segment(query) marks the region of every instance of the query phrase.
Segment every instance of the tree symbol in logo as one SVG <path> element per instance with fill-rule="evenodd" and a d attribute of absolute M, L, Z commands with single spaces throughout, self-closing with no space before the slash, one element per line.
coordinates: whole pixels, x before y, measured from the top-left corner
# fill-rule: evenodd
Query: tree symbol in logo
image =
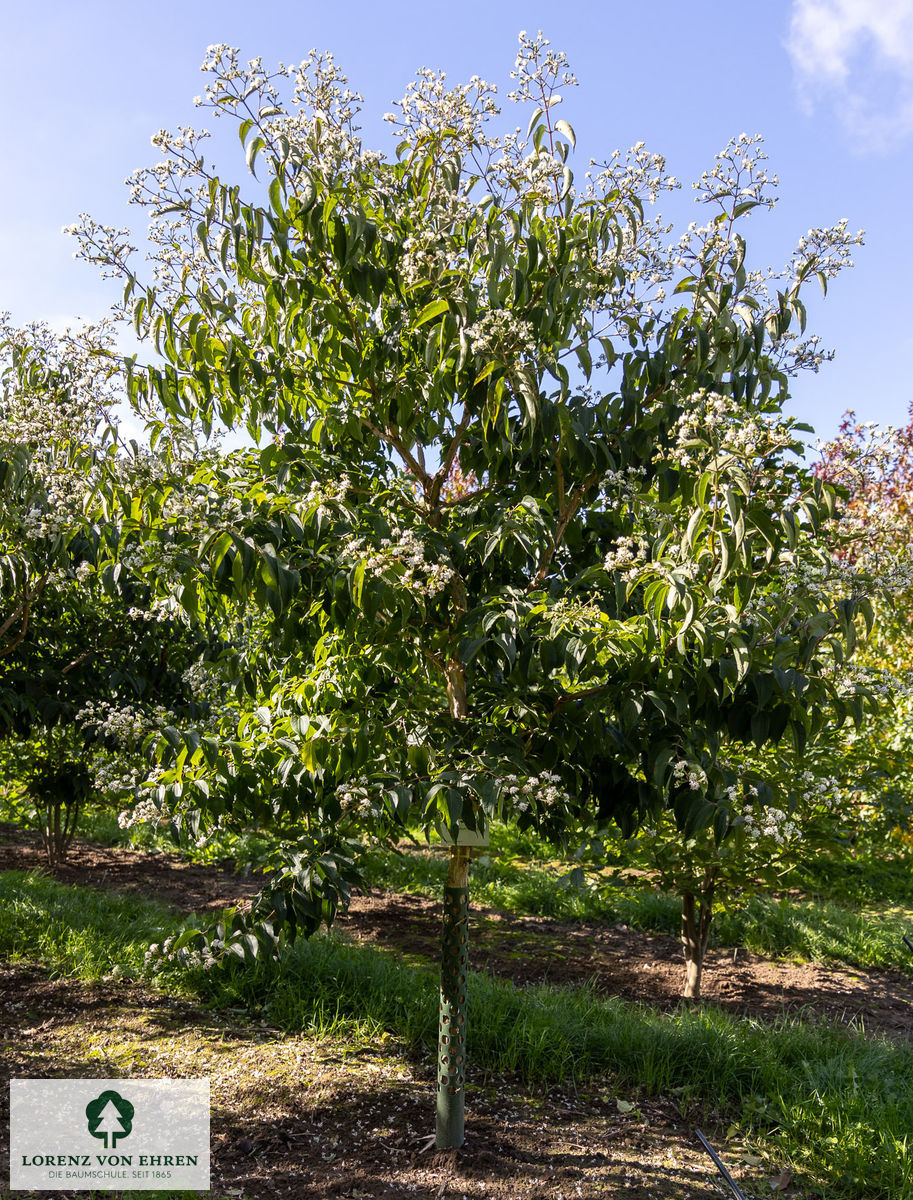
<path fill-rule="evenodd" d="M 104 1139 L 105 1149 L 114 1149 L 118 1140 L 128 1136 L 132 1129 L 132 1121 L 134 1114 L 134 1106 L 113 1090 L 106 1090 L 88 1104 L 85 1111 L 88 1122 L 88 1130 L 93 1137 Z"/>

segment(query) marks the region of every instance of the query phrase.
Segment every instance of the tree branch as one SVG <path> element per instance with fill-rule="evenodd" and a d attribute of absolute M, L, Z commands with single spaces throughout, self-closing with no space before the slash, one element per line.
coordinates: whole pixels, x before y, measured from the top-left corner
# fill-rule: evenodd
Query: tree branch
<path fill-rule="evenodd" d="M 574 693 L 565 693 L 558 697 L 552 710 L 551 717 L 554 717 L 561 708 L 566 705 L 575 701 L 587 699 L 600 694 L 610 687 L 610 683 L 606 682 Z"/>
<path fill-rule="evenodd" d="M 397 452 L 409 468 L 413 475 L 422 483 L 423 489 L 427 489 L 431 481 L 431 477 L 418 461 L 409 451 L 400 437 L 390 428 L 383 430 L 366 418 L 362 418 L 366 427 L 380 440 L 388 442 Z"/>
<path fill-rule="evenodd" d="M 448 448 L 440 468 L 433 478 L 430 493 L 427 499 L 430 508 L 436 507 L 439 503 L 440 493 L 452 467 L 471 417 L 468 401 L 464 401 L 463 415 Z"/>
<path fill-rule="evenodd" d="M 21 619 L 20 628 L 10 642 L 0 648 L 0 657 L 4 657 L 16 649 L 26 636 L 32 604 L 39 597 L 45 586 L 49 577 L 49 572 L 45 572 L 30 591 L 23 585 L 22 594 L 22 599 L 0 628 L 0 639 L 4 636 L 17 620 Z"/>
<path fill-rule="evenodd" d="M 550 545 L 542 554 L 536 572 L 527 587 L 528 592 L 543 584 L 554 556 L 558 549 L 568 526 L 582 504 L 585 494 L 599 480 L 599 472 L 594 472 L 576 488 L 572 491 L 566 508 L 560 513 L 555 535 Z"/>
<path fill-rule="evenodd" d="M 66 675 L 81 664 L 90 657 L 114 646 L 122 644 L 126 640 L 124 636 L 120 635 L 114 635 L 100 646 L 91 648 L 69 663 L 61 672 L 61 677 Z"/>

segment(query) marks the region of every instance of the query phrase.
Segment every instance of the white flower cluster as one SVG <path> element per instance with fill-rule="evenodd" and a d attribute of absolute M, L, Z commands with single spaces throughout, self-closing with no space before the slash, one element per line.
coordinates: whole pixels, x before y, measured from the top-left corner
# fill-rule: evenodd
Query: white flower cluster
<path fill-rule="evenodd" d="M 818 776 L 807 770 L 803 770 L 798 777 L 797 784 L 800 794 L 800 798 L 803 803 L 820 806 L 831 812 L 838 812 L 845 806 L 850 794 L 837 778 L 832 776 Z"/>
<path fill-rule="evenodd" d="M 578 633 L 595 631 L 604 627 L 609 619 L 597 601 L 589 601 L 579 598 L 559 597 L 553 604 L 542 607 L 549 620 L 552 635 L 561 630 L 572 630 Z"/>
<path fill-rule="evenodd" d="M 631 502 L 637 499 L 646 475 L 646 469 L 639 467 L 629 467 L 624 469 L 607 471 L 602 477 L 601 484 L 603 491 L 617 501 Z"/>
<path fill-rule="evenodd" d="M 168 621 L 171 615 L 161 608 L 141 609 L 133 605 L 127 612 L 127 619 L 132 622 L 151 622 L 160 623 Z"/>
<path fill-rule="evenodd" d="M 549 39 L 545 38 L 541 30 L 532 39 L 524 29 L 519 35 L 519 47 L 514 69 L 510 72 L 511 78 L 517 81 L 515 89 L 509 93 L 508 98 L 515 103 L 527 101 L 540 104 L 543 99 L 554 99 L 554 89 L 559 86 L 568 87 L 577 86 L 578 80 L 570 69 L 566 55 L 562 52 L 553 50 Z"/>
<path fill-rule="evenodd" d="M 615 548 L 607 553 L 602 564 L 607 572 L 622 571 L 622 579 L 627 582 L 637 578 L 641 572 L 642 566 L 646 563 L 649 550 L 649 544 L 644 538 L 629 536 L 623 536 L 617 540 Z"/>
<path fill-rule="evenodd" d="M 405 96 L 395 104 L 401 114 L 387 113 L 383 118 L 394 126 L 398 137 L 405 131 L 420 139 L 424 139 L 444 134 L 448 141 L 467 147 L 471 146 L 479 139 L 485 118 L 499 111 L 492 97 L 497 93 L 497 87 L 476 76 L 472 76 L 468 84 L 446 87 L 446 74 L 426 68 L 418 70 L 416 80 L 408 84 Z"/>
<path fill-rule="evenodd" d="M 425 283 L 437 281 L 450 263 L 449 257 L 441 254 L 439 239 L 433 233 L 407 237 L 402 244 L 402 256 L 399 262 L 400 273 L 407 286 L 412 287 Z"/>
<path fill-rule="evenodd" d="M 666 173 L 664 157 L 647 151 L 643 142 L 639 142 L 623 155 L 617 148 L 605 163 L 590 159 L 590 169 L 585 172 L 583 198 L 616 224 L 615 245 L 600 255 L 594 248 L 590 261 L 597 275 L 590 287 L 594 306 L 603 310 L 604 330 L 623 333 L 625 319 L 643 305 L 650 314 L 665 300 L 667 284 L 674 274 L 666 239 L 673 227 L 658 214 L 633 221 L 630 216 L 630 205 L 642 206 L 656 202 L 660 193 L 678 189 L 678 180 Z"/>
<path fill-rule="evenodd" d="M 6 314 L 0 314 L 0 456 L 12 454 L 25 469 L 12 487 L 6 486 L 0 522 L 4 535 L 21 544 L 27 556 L 29 543 L 68 539 L 91 519 L 89 513 L 97 503 L 98 461 L 106 452 L 110 412 L 116 399 L 115 370 L 106 357 L 113 341 L 109 322 L 59 334 L 37 322 L 17 330 Z M 54 578 L 63 583 L 64 574 Z"/>
<path fill-rule="evenodd" d="M 612 197 L 613 202 L 620 204 L 623 197 L 635 195 L 654 204 L 662 192 L 674 190 L 679 187 L 678 179 L 665 173 L 665 157 L 647 150 L 642 140 L 629 149 L 623 158 L 619 149 L 615 149 L 607 162 L 599 163 L 590 159 L 590 166 L 601 168 L 596 172 L 589 170 L 584 174 L 587 181 L 585 196 L 591 200 Z"/>
<path fill-rule="evenodd" d="M 182 678 L 195 700 L 214 704 L 221 698 L 222 690 L 220 677 L 213 668 L 212 664 L 202 661 L 196 661 L 183 671 Z"/>
<path fill-rule="evenodd" d="M 687 784 L 690 790 L 698 790 L 707 785 L 708 779 L 706 773 L 701 767 L 687 760 L 683 759 L 676 761 L 673 765 L 673 784 L 680 788 Z"/>
<path fill-rule="evenodd" d="M 798 242 L 791 266 L 792 273 L 795 279 L 811 273 L 820 273 L 827 279 L 832 278 L 842 270 L 853 266 L 852 248 L 863 243 L 864 230 L 852 235 L 848 229 L 848 221 L 846 217 L 833 226 L 810 229 Z"/>
<path fill-rule="evenodd" d="M 45 324 L 34 322 L 20 329 L 12 325 L 8 314 L 0 313 L 0 343 L 21 355 L 23 365 L 32 369 L 6 374 L 0 398 L 0 445 L 29 444 L 39 451 L 56 443 L 89 444 L 102 424 L 111 422 L 111 409 L 121 399 L 119 388 L 121 379 L 117 366 L 107 355 L 114 345 L 113 322 L 109 319 L 58 334 Z"/>
<path fill-rule="evenodd" d="M 564 182 L 564 164 L 560 158 L 549 152 L 544 145 L 525 156 L 521 162 L 522 172 L 525 177 L 523 190 L 528 197 L 538 200 L 540 208 L 576 194 L 574 188 L 566 188 Z"/>
<path fill-rule="evenodd" d="M 360 560 L 364 563 L 365 573 L 394 580 L 419 595 L 432 596 L 441 592 L 455 574 L 452 567 L 443 562 L 429 563 L 425 557 L 426 551 L 423 543 L 412 530 L 396 530 L 394 538 L 383 538 L 378 549 L 369 548 L 363 539 L 354 539 L 348 545 L 344 556 L 350 560 Z"/>
<path fill-rule="evenodd" d="M 512 774 L 503 777 L 503 793 L 514 798 L 517 808 L 521 811 L 529 811 L 533 805 L 539 808 L 568 807 L 571 802 L 571 796 L 561 785 L 561 777 L 555 773 L 546 772 L 527 777 L 521 781 L 517 776 Z"/>
<path fill-rule="evenodd" d="M 339 801 L 343 814 L 356 819 L 375 818 L 380 814 L 380 804 L 378 796 L 372 794 L 366 776 L 360 776 L 356 782 L 339 785 L 336 790 L 336 795 Z"/>
<path fill-rule="evenodd" d="M 891 699 L 897 704 L 913 696 L 913 674 L 908 671 L 902 675 L 884 668 L 872 667 L 853 661 L 842 663 L 835 673 L 837 686 L 841 695 L 857 695 L 863 692 L 871 693 L 884 700 Z"/>
<path fill-rule="evenodd" d="M 686 398 L 687 403 L 673 430 L 674 443 L 668 458 L 674 463 L 687 469 L 702 470 L 713 464 L 721 468 L 733 459 L 751 463 L 753 483 L 761 488 L 775 481 L 773 472 L 779 455 L 796 441 L 789 419 L 753 413 L 738 401 L 713 391 L 702 390 Z M 764 461 L 768 459 L 769 471 L 764 470 Z"/>
<path fill-rule="evenodd" d="M 174 722 L 175 715 L 163 706 L 157 705 L 147 711 L 143 711 L 130 704 L 120 706 L 104 701 L 89 701 L 75 714 L 75 722 L 79 728 L 93 732 L 97 735 L 114 739 L 123 746 L 135 746 L 152 732 Z"/>
<path fill-rule="evenodd" d="M 749 808 L 743 813 L 743 821 L 746 832 L 753 838 L 769 837 L 778 844 L 783 844 L 801 837 L 801 830 L 798 824 L 790 819 L 784 811 L 774 807 L 763 807 L 759 811 Z"/>
<path fill-rule="evenodd" d="M 119 707 L 105 701 L 88 701 L 75 716 L 76 723 L 82 728 L 115 738 L 125 743 L 136 742 L 150 731 L 151 726 L 146 715 L 129 704 Z"/>
<path fill-rule="evenodd" d="M 480 355 L 495 355 L 512 360 L 519 356 L 528 356 L 534 352 L 534 340 L 532 326 L 508 309 L 489 309 L 464 330 L 472 353 Z"/>
<path fill-rule="evenodd" d="M 137 825 L 147 823 L 157 824 L 167 818 L 167 813 L 149 798 L 139 799 L 132 809 L 125 809 L 118 815 L 118 824 L 121 829 L 130 829 Z"/>
<path fill-rule="evenodd" d="M 824 349 L 821 345 L 820 335 L 812 335 L 803 339 L 798 333 L 788 330 L 782 334 L 778 344 L 779 358 L 785 356 L 784 366 L 789 374 L 794 374 L 803 369 L 810 369 L 816 374 L 823 363 L 831 361 L 835 358 L 835 351 Z"/>
<path fill-rule="evenodd" d="M 79 526 L 82 522 L 86 500 L 91 490 L 83 471 L 73 471 L 64 467 L 33 463 L 44 476 L 47 489 L 43 496 L 36 496 L 31 506 L 23 513 L 21 521 L 21 533 L 27 539 L 54 539 Z"/>
<path fill-rule="evenodd" d="M 62 233 L 78 238 L 79 248 L 73 256 L 101 266 L 103 277 L 120 278 L 124 267 L 136 248 L 130 241 L 130 229 L 119 228 L 98 222 L 87 213 L 79 213 L 78 222 L 62 227 Z M 125 182 L 132 186 L 132 177 Z"/>
<path fill-rule="evenodd" d="M 303 501 L 304 507 L 309 510 L 313 509 L 322 514 L 328 511 L 328 504 L 342 502 L 351 489 L 351 483 L 348 475 L 344 475 L 337 481 L 332 480 L 312 481 Z"/>
<path fill-rule="evenodd" d="M 701 201 L 717 203 L 725 212 L 745 202 L 751 202 L 773 208 L 777 197 L 770 191 L 780 183 L 776 175 L 769 177 L 762 164 L 767 161 L 767 156 L 761 149 L 763 139 L 760 134 L 750 135 L 742 133 L 730 141 L 726 148 L 719 154 L 712 169 L 703 173 L 699 181 L 691 185 Z"/>

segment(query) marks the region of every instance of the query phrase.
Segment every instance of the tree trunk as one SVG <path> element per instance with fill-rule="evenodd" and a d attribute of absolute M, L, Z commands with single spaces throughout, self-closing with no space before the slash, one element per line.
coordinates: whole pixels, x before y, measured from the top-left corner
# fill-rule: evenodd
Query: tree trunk
<path fill-rule="evenodd" d="M 460 719 L 465 718 L 468 713 L 465 676 L 460 660 L 451 657 L 447 662 L 445 667 L 450 715 Z"/>
<path fill-rule="evenodd" d="M 465 1062 L 466 972 L 468 960 L 468 880 L 470 853 L 469 848 L 453 846 L 450 851 L 450 864 L 444 892 L 438 1051 L 438 1087 L 435 1140 L 437 1149 L 459 1148 L 464 1142 L 465 1106 Z"/>
<path fill-rule="evenodd" d="M 38 822 L 49 866 L 52 869 L 65 861 L 74 837 L 81 808 L 79 800 L 74 798 L 70 803 L 60 803 L 56 799 L 38 803 L 37 808 Z"/>
<path fill-rule="evenodd" d="M 692 892 L 682 892 L 682 909 L 681 936 L 685 961 L 685 975 L 684 998 L 700 999 L 703 961 L 709 938 L 709 931 L 712 917 L 713 885 L 709 884 L 702 890 L 699 897 Z"/>

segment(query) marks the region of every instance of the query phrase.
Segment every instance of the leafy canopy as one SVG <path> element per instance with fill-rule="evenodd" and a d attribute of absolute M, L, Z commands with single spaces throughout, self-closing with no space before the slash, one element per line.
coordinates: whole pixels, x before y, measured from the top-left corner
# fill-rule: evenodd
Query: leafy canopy
<path fill-rule="evenodd" d="M 195 620 L 256 604 L 270 624 L 238 660 L 238 699 L 217 739 L 191 731 L 161 742 L 161 803 L 204 810 L 209 820 L 269 823 L 286 840 L 288 869 L 274 913 L 312 923 L 332 915 L 348 862 L 339 847 L 347 836 L 386 836 L 413 818 L 473 826 L 500 807 L 560 840 L 579 826 L 615 818 L 627 831 L 656 806 L 672 809 L 683 830 L 729 829 L 732 772 L 717 760 L 724 741 L 767 743 L 788 735 L 800 748 L 830 722 L 862 717 L 861 691 L 840 674 L 867 606 L 864 590 L 831 578 L 833 559 L 822 529 L 835 508 L 835 491 L 801 465 L 801 427 L 781 415 L 791 372 L 821 363 L 816 338 L 804 340 L 803 286 L 815 277 L 826 287 L 859 240 L 843 223 L 808 233 L 783 273 L 768 277 L 749 268 L 741 228 L 750 211 L 774 203 L 757 138 L 735 138 L 697 185 L 707 219 L 667 247 L 667 228 L 647 210 L 675 182 L 642 144 L 573 175 L 574 130 L 555 110 L 576 80 L 542 35 L 521 38 L 510 99 L 530 110 L 526 131 L 494 136 L 495 88 L 479 78 L 455 88 L 423 69 L 389 119 L 399 140 L 391 157 L 363 147 L 356 125 L 358 99 L 328 54 L 271 72 L 224 46 L 210 47 L 202 107 L 237 123 L 248 181 L 228 183 L 205 162 L 206 131 L 159 132 L 162 162 L 132 177 L 132 198 L 151 214 L 152 276 L 135 269 L 128 234 L 84 217 L 75 229 L 83 255 L 124 281 L 124 312 L 158 356 L 126 363 L 127 390 L 159 450 L 220 428 L 246 431 L 259 448 L 212 455 L 136 496 L 112 484 L 107 503 L 128 547 L 153 537 L 168 548 L 168 571 L 139 567 L 151 584 L 172 591 Z M 682 760 L 699 769 L 699 787 L 682 781 Z"/>

